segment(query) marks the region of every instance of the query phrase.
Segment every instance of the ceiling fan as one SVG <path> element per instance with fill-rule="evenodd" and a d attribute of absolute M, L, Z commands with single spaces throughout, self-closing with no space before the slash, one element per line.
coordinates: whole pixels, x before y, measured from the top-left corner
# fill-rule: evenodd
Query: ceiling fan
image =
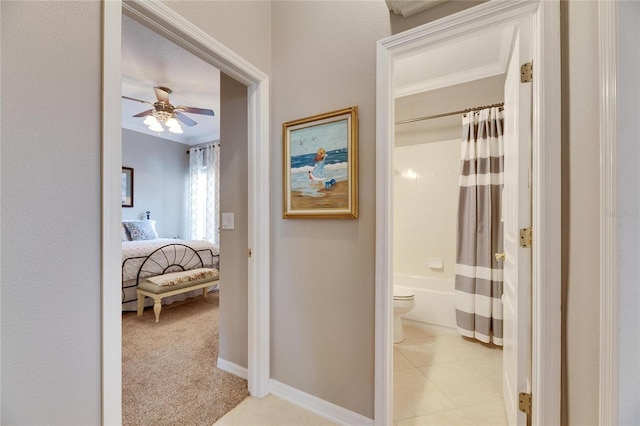
<path fill-rule="evenodd" d="M 190 127 L 194 126 L 198 123 L 187 116 L 182 112 L 212 116 L 215 115 L 213 110 L 186 106 L 173 106 L 169 101 L 169 94 L 173 92 L 170 88 L 159 86 L 154 88 L 157 99 L 155 103 L 125 96 L 122 96 L 122 98 L 147 104 L 152 105 L 153 108 L 132 116 L 135 117 L 147 117 L 143 122 L 148 125 L 150 130 L 157 131 L 165 131 L 161 123 L 168 127 L 170 132 L 177 133 L 183 133 L 179 123 L 180 122 Z"/>

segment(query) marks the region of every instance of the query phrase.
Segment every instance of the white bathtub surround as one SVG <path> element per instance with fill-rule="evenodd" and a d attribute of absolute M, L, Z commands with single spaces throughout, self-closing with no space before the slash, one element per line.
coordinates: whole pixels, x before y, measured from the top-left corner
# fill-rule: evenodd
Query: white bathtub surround
<path fill-rule="evenodd" d="M 453 278 L 445 279 L 435 278 L 423 276 L 416 276 L 404 274 L 394 274 L 394 287 L 402 288 L 410 291 L 414 293 L 415 306 L 411 311 L 403 316 L 404 318 L 423 323 L 452 329 L 456 329 L 455 306 L 455 291 Z"/>
<path fill-rule="evenodd" d="M 394 244 L 394 273 L 445 279 L 449 278 L 453 279 L 455 272 L 456 217 L 458 198 L 458 187 L 460 168 L 460 139 L 394 147 L 394 167 L 395 171 L 393 208 L 394 214 L 393 232 Z"/>

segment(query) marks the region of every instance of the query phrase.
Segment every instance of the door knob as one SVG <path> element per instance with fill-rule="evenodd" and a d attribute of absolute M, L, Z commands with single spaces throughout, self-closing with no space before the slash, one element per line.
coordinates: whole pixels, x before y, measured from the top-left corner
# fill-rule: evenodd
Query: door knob
<path fill-rule="evenodd" d="M 505 252 L 501 252 L 503 253 L 495 253 L 495 257 L 496 261 L 504 261 L 505 259 Z"/>

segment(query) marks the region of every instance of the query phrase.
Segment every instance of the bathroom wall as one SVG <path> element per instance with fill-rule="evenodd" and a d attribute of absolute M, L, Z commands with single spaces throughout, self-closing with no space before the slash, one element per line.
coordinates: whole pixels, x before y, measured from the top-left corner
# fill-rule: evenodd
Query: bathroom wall
<path fill-rule="evenodd" d="M 458 139 L 440 141 L 394 148 L 395 179 L 394 184 L 394 285 L 411 289 L 415 296 L 415 307 L 404 318 L 444 327 L 455 328 L 455 295 L 454 291 L 455 253 L 459 171 L 460 165 L 460 143 Z"/>
<path fill-rule="evenodd" d="M 394 148 L 395 177 L 394 184 L 394 273 L 414 276 L 453 279 L 455 272 L 456 217 L 458 196 L 458 186 L 460 163 L 460 143 L 458 139 L 443 141 Z M 441 263 L 442 267 L 430 267 L 430 262 Z"/>

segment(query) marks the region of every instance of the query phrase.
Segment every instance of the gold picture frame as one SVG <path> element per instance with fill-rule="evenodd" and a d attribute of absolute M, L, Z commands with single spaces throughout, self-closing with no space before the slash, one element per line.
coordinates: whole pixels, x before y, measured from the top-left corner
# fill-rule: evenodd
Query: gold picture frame
<path fill-rule="evenodd" d="M 317 219 L 351 219 L 358 218 L 358 107 L 354 106 L 338 110 L 283 123 L 283 218 L 288 219 L 298 218 Z"/>

